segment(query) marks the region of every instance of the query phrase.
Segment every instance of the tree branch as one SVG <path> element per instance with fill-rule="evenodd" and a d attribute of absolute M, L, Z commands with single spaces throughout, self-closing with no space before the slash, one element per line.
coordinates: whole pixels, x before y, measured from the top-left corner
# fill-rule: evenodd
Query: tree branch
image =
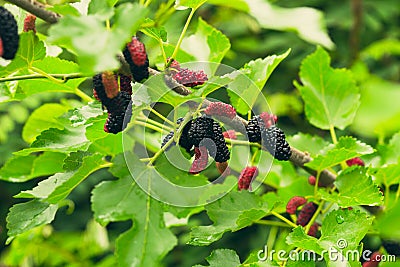
<path fill-rule="evenodd" d="M 47 22 L 52 24 L 57 23 L 60 17 L 58 14 L 50 11 L 46 10 L 44 5 L 36 1 L 32 0 L 33 1 L 25 0 L 6 0 L 6 1 L 19 7 L 41 19 Z"/>

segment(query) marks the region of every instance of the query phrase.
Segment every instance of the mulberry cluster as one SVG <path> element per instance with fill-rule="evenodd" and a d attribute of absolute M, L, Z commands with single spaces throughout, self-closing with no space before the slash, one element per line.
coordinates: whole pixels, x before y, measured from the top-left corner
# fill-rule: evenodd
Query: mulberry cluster
<path fill-rule="evenodd" d="M 172 71 L 172 76 L 178 83 L 188 87 L 193 87 L 204 84 L 208 79 L 207 75 L 201 70 L 199 71 L 193 71 L 186 68 L 181 68 L 177 71 Z"/>
<path fill-rule="evenodd" d="M 95 98 L 101 101 L 103 106 L 107 109 L 108 115 L 107 121 L 104 126 L 104 131 L 115 134 L 123 130 L 123 124 L 125 115 L 131 116 L 131 114 L 126 114 L 128 108 L 131 100 L 131 96 L 129 92 L 119 90 L 118 84 L 115 78 L 114 74 L 106 72 L 104 73 L 95 75 L 93 78 L 93 82 L 94 88 L 93 90 Z"/>
<path fill-rule="evenodd" d="M 267 129 L 263 131 L 262 130 L 262 134 L 263 146 L 278 160 L 289 160 L 290 157 L 292 153 L 289 144 L 287 143 L 285 135 L 283 131 L 279 128 L 275 126 L 272 126 Z"/>
<path fill-rule="evenodd" d="M 204 113 L 210 116 L 217 116 L 226 117 L 230 119 L 233 119 L 236 115 L 236 111 L 234 107 L 228 104 L 227 104 L 220 102 L 213 102 L 205 109 Z"/>
<path fill-rule="evenodd" d="M 360 158 L 359 157 L 355 157 L 355 158 L 350 159 L 346 161 L 346 164 L 349 166 L 357 165 L 360 166 L 365 166 L 365 165 L 364 161 Z"/>
<path fill-rule="evenodd" d="M 286 212 L 290 214 L 295 214 L 297 210 L 297 208 L 305 204 L 307 201 L 304 197 L 298 196 L 293 196 L 288 202 L 286 208 Z"/>
<path fill-rule="evenodd" d="M 261 143 L 261 132 L 275 124 L 277 121 L 277 116 L 272 114 L 270 114 L 267 112 L 263 112 L 259 115 L 254 116 L 248 121 L 248 125 L 246 127 L 246 131 L 248 136 L 248 140 L 251 142 L 256 142 Z"/>
<path fill-rule="evenodd" d="M 14 58 L 19 46 L 19 41 L 18 28 L 17 23 L 13 15 L 8 10 L 1 6 L 0 7 L 0 57 L 3 57 L 5 59 L 10 60 Z"/>
<path fill-rule="evenodd" d="M 149 73 L 148 69 L 149 65 L 148 57 L 143 43 L 141 43 L 137 37 L 132 37 L 132 40 L 126 46 L 123 52 L 124 57 L 128 64 L 129 64 L 131 73 L 135 81 L 139 82 L 149 77 Z"/>
<path fill-rule="evenodd" d="M 35 24 L 36 20 L 36 16 L 31 14 L 27 14 L 24 20 L 24 22 L 23 31 L 25 32 L 34 31 L 32 32 L 36 33 L 36 29 Z"/>
<path fill-rule="evenodd" d="M 296 224 L 303 226 L 303 227 L 306 226 L 311 219 L 317 209 L 317 205 L 316 204 L 312 202 L 309 202 L 305 204 L 300 211 L 300 212 L 297 218 Z"/>
<path fill-rule="evenodd" d="M 242 170 L 239 177 L 238 184 L 238 189 L 241 190 L 246 190 L 251 189 L 251 183 L 252 179 L 258 175 L 258 171 L 257 167 L 253 166 L 249 167 L 247 167 Z"/>
<path fill-rule="evenodd" d="M 208 160 L 208 152 L 206 147 L 205 146 L 201 146 L 199 147 L 195 147 L 195 158 L 193 162 L 189 171 L 189 173 L 193 174 L 197 174 L 204 170 L 207 166 Z"/>

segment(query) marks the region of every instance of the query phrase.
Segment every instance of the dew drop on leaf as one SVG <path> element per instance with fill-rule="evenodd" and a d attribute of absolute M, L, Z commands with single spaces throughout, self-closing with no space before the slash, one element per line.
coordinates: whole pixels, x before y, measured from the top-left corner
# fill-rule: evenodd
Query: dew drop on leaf
<path fill-rule="evenodd" d="M 337 215 L 336 218 L 336 220 L 338 224 L 342 224 L 345 220 L 343 216 L 341 215 Z"/>

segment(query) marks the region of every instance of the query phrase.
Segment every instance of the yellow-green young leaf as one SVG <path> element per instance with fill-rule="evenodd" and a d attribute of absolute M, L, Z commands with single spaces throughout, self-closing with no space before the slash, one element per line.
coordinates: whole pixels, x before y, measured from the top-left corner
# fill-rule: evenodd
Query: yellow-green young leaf
<path fill-rule="evenodd" d="M 41 202 L 38 200 L 34 200 L 24 203 L 17 204 L 10 208 L 10 212 L 8 213 L 6 221 L 7 221 L 8 236 L 7 243 L 11 242 L 12 239 L 19 234 L 38 226 L 49 223 L 53 220 L 58 207 L 57 205 L 53 205 L 46 203 Z"/>
<path fill-rule="evenodd" d="M 265 216 L 270 211 L 271 207 L 258 196 L 247 191 L 235 192 L 230 192 L 220 199 L 206 206 L 207 214 L 213 222 L 213 225 L 193 227 L 189 243 L 193 245 L 203 246 L 208 245 L 220 239 L 225 232 L 230 231 L 236 231 L 246 227 Z"/>
<path fill-rule="evenodd" d="M 313 136 L 309 134 L 299 133 L 293 136 L 289 136 L 288 135 L 287 140 L 290 145 L 291 146 L 308 153 L 313 157 L 319 154 L 323 150 L 327 148 L 329 144 L 327 141 L 320 137 L 316 135 Z"/>
<path fill-rule="evenodd" d="M 26 122 L 23 128 L 22 136 L 24 140 L 28 143 L 32 143 L 41 132 L 50 128 L 55 128 L 62 129 L 64 128 L 63 124 L 56 119 L 58 117 L 65 113 L 68 109 L 68 107 L 64 105 L 53 103 L 45 104 L 41 106 L 32 113 Z"/>
<path fill-rule="evenodd" d="M 26 155 L 22 156 L 18 155 L 15 155 L 8 160 L 0 170 L 0 180 L 4 180 L 10 182 L 18 183 L 19 182 L 23 182 L 42 176 L 46 176 L 51 175 L 55 173 L 63 171 L 62 164 L 67 154 L 55 152 L 45 152 L 39 155 Z"/>
<path fill-rule="evenodd" d="M 387 188 L 392 185 L 397 184 L 400 182 L 400 164 L 398 163 L 396 164 L 391 164 L 385 167 L 383 167 L 379 168 L 377 172 L 374 175 L 377 179 L 379 183 L 383 183 Z"/>
<path fill-rule="evenodd" d="M 188 8 L 197 9 L 207 1 L 208 0 L 176 0 L 175 3 L 175 8 L 178 10 L 183 10 Z"/>
<path fill-rule="evenodd" d="M 196 32 L 192 35 L 188 36 L 182 43 L 181 48 L 187 52 L 195 57 L 197 61 L 220 63 L 225 55 L 229 50 L 231 46 L 229 39 L 221 32 L 215 28 L 199 17 Z M 219 64 L 209 64 L 203 63 L 204 65 L 202 67 L 207 74 L 210 75 L 214 74 Z"/>
<path fill-rule="evenodd" d="M 264 0 L 248 0 L 246 1 L 250 8 L 250 14 L 257 19 L 259 23 L 263 28 L 288 31 L 287 30 L 295 31 L 299 36 L 301 38 L 309 42 L 322 45 L 329 49 L 333 49 L 335 46 L 328 35 L 324 19 L 323 13 L 317 9 L 305 7 L 291 8 L 283 8 L 275 6 Z"/>
<path fill-rule="evenodd" d="M 319 155 L 314 158 L 311 162 L 304 164 L 306 166 L 319 171 L 337 165 L 346 160 L 363 155 L 373 153 L 374 151 L 372 147 L 350 136 L 340 137 L 337 144 L 330 148 L 325 155 Z"/>
<path fill-rule="evenodd" d="M 359 205 L 364 205 L 375 206 L 383 204 L 383 196 L 377 185 L 373 183 L 371 176 L 367 175 L 367 169 L 357 166 L 345 170 L 337 176 L 336 180 L 334 183 L 337 188 L 338 192 L 331 193 L 331 194 L 324 190 L 320 190 L 320 193 L 325 200 L 337 203 L 341 207 L 347 207 Z"/>
<path fill-rule="evenodd" d="M 206 258 L 206 260 L 210 264 L 206 266 L 202 265 L 196 265 L 192 267 L 218 267 L 222 266 L 227 267 L 236 267 L 241 266 L 240 260 L 238 255 L 237 255 L 235 251 L 228 249 L 217 249 L 212 252 L 211 255 Z"/>
<path fill-rule="evenodd" d="M 360 104 L 360 96 L 359 91 L 351 72 L 345 69 L 334 69 L 330 67 L 330 58 L 327 52 L 319 46 L 316 51 L 304 59 L 300 68 L 300 77 L 302 84 L 295 82 L 295 86 L 298 88 L 305 103 L 305 112 L 308 120 L 315 126 L 322 129 L 328 129 L 331 127 L 335 127 L 342 129 L 352 123 L 358 107 Z"/>
<path fill-rule="evenodd" d="M 245 12 L 249 12 L 249 7 L 245 0 L 232 0 L 228 1 L 224 0 L 208 0 L 207 3 L 224 7 L 227 7 L 239 10 Z"/>
<path fill-rule="evenodd" d="M 149 36 L 160 42 L 167 42 L 167 33 L 164 27 L 163 26 L 160 26 L 156 27 L 150 27 L 141 29 L 140 31 Z M 145 23 L 154 23 L 154 21 L 148 18 L 146 18 L 144 22 Z"/>
<path fill-rule="evenodd" d="M 279 55 L 272 55 L 262 59 L 258 59 L 251 61 L 239 70 L 228 75 L 235 79 L 228 86 L 228 93 L 231 100 L 231 104 L 235 107 L 236 111 L 241 114 L 246 114 L 252 108 L 265 84 L 272 73 L 282 60 L 286 58 L 290 52 L 290 49 L 283 54 Z"/>

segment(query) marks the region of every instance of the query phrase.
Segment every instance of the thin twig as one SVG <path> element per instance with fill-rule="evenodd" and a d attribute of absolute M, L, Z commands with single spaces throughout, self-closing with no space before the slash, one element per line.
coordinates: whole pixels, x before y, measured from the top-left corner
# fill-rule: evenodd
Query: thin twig
<path fill-rule="evenodd" d="M 60 17 L 58 14 L 50 11 L 46 10 L 44 5 L 36 1 L 32 0 L 28 1 L 29 0 L 8 0 L 6 1 L 17 6 L 23 9 L 45 21 L 51 24 L 57 23 Z"/>

